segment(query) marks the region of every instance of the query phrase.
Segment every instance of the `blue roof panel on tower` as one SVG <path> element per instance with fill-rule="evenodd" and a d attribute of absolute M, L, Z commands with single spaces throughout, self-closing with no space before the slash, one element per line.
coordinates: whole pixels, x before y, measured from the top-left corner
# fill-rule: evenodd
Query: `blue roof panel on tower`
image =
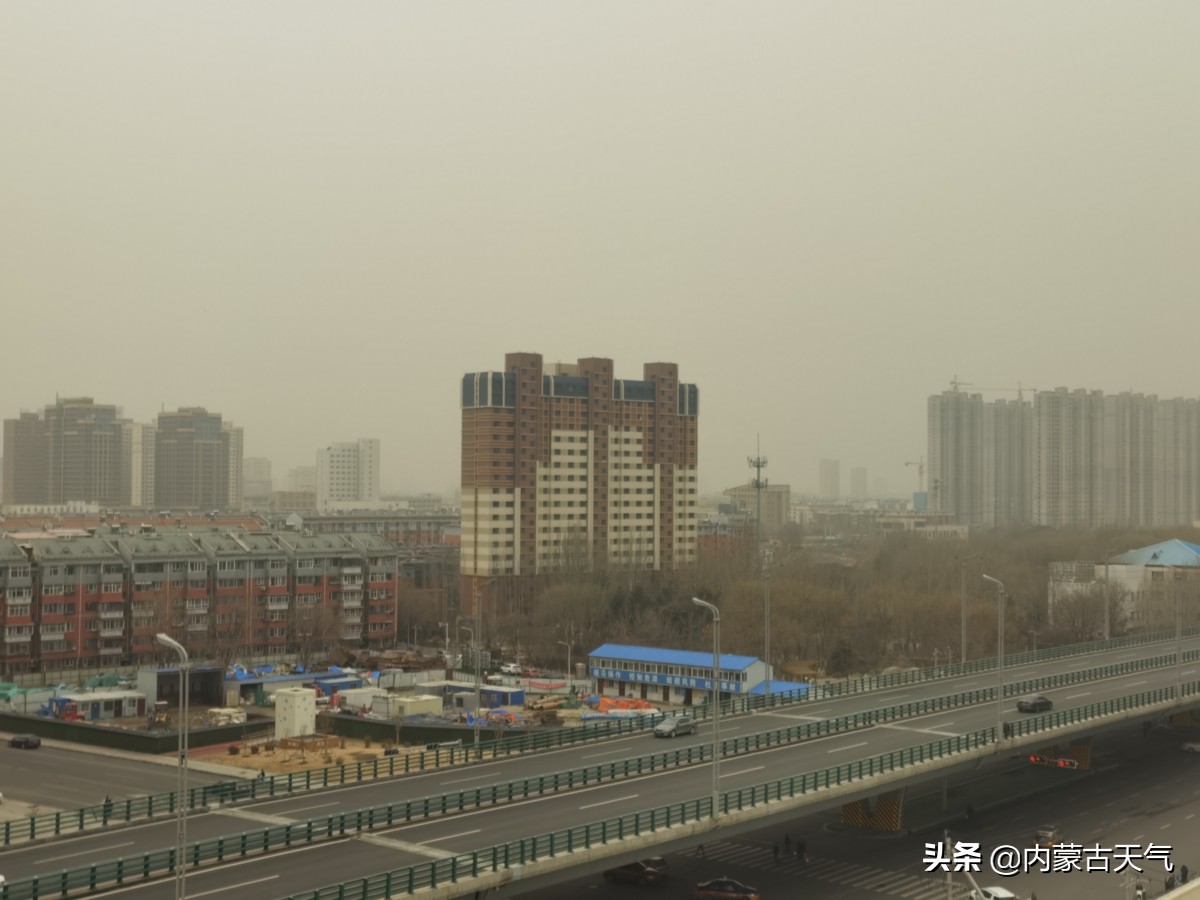
<path fill-rule="evenodd" d="M 609 658 L 623 661 L 697 667 L 711 669 L 713 657 L 712 652 L 667 649 L 628 645 L 604 644 L 588 654 L 590 658 Z M 753 657 L 721 653 L 720 658 L 720 668 L 725 671 L 740 671 L 748 668 L 759 660 Z"/>
<path fill-rule="evenodd" d="M 1123 565 L 1139 565 L 1193 567 L 1200 566 L 1200 545 L 1174 539 L 1138 549 L 1128 551 L 1123 554 L 1110 558 L 1109 563 Z"/>

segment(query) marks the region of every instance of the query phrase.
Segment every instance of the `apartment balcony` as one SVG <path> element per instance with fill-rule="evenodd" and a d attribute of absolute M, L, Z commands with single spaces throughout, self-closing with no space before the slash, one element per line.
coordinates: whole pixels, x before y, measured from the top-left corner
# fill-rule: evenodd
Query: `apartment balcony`
<path fill-rule="evenodd" d="M 41 641 L 46 642 L 65 641 L 65 631 L 61 630 L 43 628 L 39 630 L 39 637 Z"/>
<path fill-rule="evenodd" d="M 343 595 L 341 599 L 341 608 L 345 610 L 354 609 L 361 609 L 363 606 L 363 601 L 361 595 L 357 596 L 347 596 Z"/>
<path fill-rule="evenodd" d="M 267 610 L 285 610 L 289 609 L 290 603 L 290 598 L 286 596 L 272 596 L 267 598 Z"/>
<path fill-rule="evenodd" d="M 124 651 L 122 646 L 101 646 L 98 651 L 101 656 L 118 656 L 122 655 Z"/>
<path fill-rule="evenodd" d="M 196 599 L 187 599 L 185 608 L 189 614 L 204 614 L 208 612 L 209 608 L 209 601 L 206 599 L 202 600 Z"/>
<path fill-rule="evenodd" d="M 124 628 L 119 625 L 102 625 L 99 631 L 100 638 L 120 638 L 124 636 Z"/>
<path fill-rule="evenodd" d="M 362 616 L 361 612 L 343 612 L 341 618 L 344 623 L 349 624 L 361 625 L 362 620 Z"/>
<path fill-rule="evenodd" d="M 5 632 L 4 637 L 4 643 L 9 645 L 18 644 L 27 644 L 31 643 L 33 635 L 30 633 L 13 633 Z"/>
<path fill-rule="evenodd" d="M 353 567 L 344 567 L 340 570 L 344 576 L 358 576 L 361 581 L 361 577 L 363 570 L 361 566 L 355 566 Z"/>
<path fill-rule="evenodd" d="M 190 632 L 203 632 L 208 630 L 209 626 L 207 621 L 191 620 L 187 624 L 187 630 Z"/>
<path fill-rule="evenodd" d="M 342 634 L 343 639 L 352 640 L 360 639 L 362 635 L 362 630 L 361 625 L 348 625 L 344 627 Z"/>
<path fill-rule="evenodd" d="M 101 594 L 112 594 L 119 595 L 123 593 L 123 582 L 118 581 L 116 582 L 105 582 L 101 584 Z"/>
<path fill-rule="evenodd" d="M 43 640 L 40 651 L 43 656 L 54 654 L 75 652 L 75 645 L 64 640 L 52 641 Z"/>
<path fill-rule="evenodd" d="M 124 608 L 119 606 L 115 607 L 109 606 L 102 606 L 99 611 L 99 617 L 103 620 L 123 620 L 124 616 Z"/>

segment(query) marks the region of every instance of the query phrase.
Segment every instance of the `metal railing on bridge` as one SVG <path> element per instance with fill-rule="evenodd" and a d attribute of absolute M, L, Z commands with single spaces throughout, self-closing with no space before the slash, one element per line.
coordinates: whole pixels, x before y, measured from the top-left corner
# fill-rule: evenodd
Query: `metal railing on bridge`
<path fill-rule="evenodd" d="M 352 811 L 195 843 L 186 848 L 185 864 L 194 867 L 210 861 L 218 862 L 300 844 L 333 839 L 396 824 L 511 801 L 705 760 L 709 748 L 694 745 L 680 750 L 457 792 Z M 870 777 L 996 742 L 994 727 L 827 768 L 721 794 L 721 812 L 742 809 Z M 177 856 L 173 848 L 9 882 L 0 889 L 0 900 L 25 900 L 53 894 L 88 893 L 113 886 L 157 877 L 174 871 Z M 1167 701 L 1177 697 L 1173 686 L 1025 719 L 1012 725 L 1015 738 Z M 384 873 L 413 883 L 411 890 L 437 885 L 446 873 L 444 866 L 459 856 Z M 505 866 L 535 861 L 542 837 L 503 844 Z M 722 742 L 723 753 L 761 738 L 760 734 Z M 477 862 L 488 850 L 468 854 L 473 866 L 455 877 L 477 877 Z M 378 886 L 380 875 L 335 886 L 351 890 L 361 882 Z M 1200 694 L 1200 681 L 1183 685 L 1183 697 Z M 532 856 L 511 856 L 512 846 L 524 847 L 529 840 Z M 694 800 L 663 809 L 685 809 L 709 800 Z M 321 899 L 335 895 L 307 892 L 296 897 Z M 647 813 L 637 813 L 633 819 L 639 823 Z M 826 722 L 811 723 L 812 728 L 823 728 Z M 578 828 L 553 834 L 576 834 Z M 346 897 L 368 896 L 347 892 Z"/>

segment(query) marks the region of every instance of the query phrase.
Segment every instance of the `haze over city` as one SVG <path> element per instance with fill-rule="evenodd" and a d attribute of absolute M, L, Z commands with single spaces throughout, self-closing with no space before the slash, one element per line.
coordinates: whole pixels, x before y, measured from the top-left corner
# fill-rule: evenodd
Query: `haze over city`
<path fill-rule="evenodd" d="M 0 9 L 0 102 L 8 123 L 0 183 L 0 283 L 6 336 L 0 417 L 83 394 L 149 422 L 163 408 L 203 405 L 244 429 L 246 456 L 271 458 L 277 478 L 329 442 L 379 437 L 384 490 L 451 492 L 459 483 L 459 379 L 467 372 L 502 369 L 507 351 L 541 352 L 548 362 L 608 356 L 619 378 L 640 378 L 644 362 L 671 361 L 700 392 L 699 487 L 712 492 L 747 480 L 758 440 L 772 481 L 814 491 L 821 457 L 866 468 L 899 495 L 917 486 L 905 463 L 926 453 L 926 398 L 961 378 L 966 390 L 1064 387 L 1197 397 L 1192 346 L 1200 207 L 1200 126 L 1195 115 L 1197 7 L 1193 4 L 702 4 L 666 2 L 650 6 L 533 4 L 337 7 L 273 2 L 240 7 L 126 2 L 79 6 L 11 2 Z"/>

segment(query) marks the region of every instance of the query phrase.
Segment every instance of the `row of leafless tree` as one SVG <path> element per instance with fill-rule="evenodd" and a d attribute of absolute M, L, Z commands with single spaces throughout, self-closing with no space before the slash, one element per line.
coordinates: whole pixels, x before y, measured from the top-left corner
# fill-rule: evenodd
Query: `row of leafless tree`
<path fill-rule="evenodd" d="M 997 632 L 996 586 L 983 580 L 984 573 L 1002 581 L 1008 593 L 1004 629 L 1007 652 L 1090 639 L 1103 631 L 1104 599 L 1102 590 L 1085 591 L 1057 605 L 1053 619 L 1048 614 L 1049 563 L 1058 561 L 1101 560 L 1112 548 L 1131 549 L 1174 537 L 1196 542 L 1200 533 L 1192 529 L 1116 532 L 1025 529 L 991 531 L 965 542 L 933 542 L 911 535 L 866 536 L 851 543 L 804 543 L 795 532 L 784 532 L 775 543 L 769 574 L 772 663 L 810 660 L 831 674 L 957 660 L 961 653 L 962 607 L 966 610 L 967 658 L 995 655 Z M 575 662 L 606 641 L 705 650 L 712 646 L 709 615 L 689 602 L 694 595 L 715 603 L 722 609 L 722 651 L 757 656 L 763 653 L 766 586 L 754 554 L 704 559 L 692 570 L 653 574 L 615 567 L 592 572 L 574 570 L 540 587 L 526 603 L 485 611 L 484 642 L 496 652 L 547 667 L 564 668 L 569 643 Z M 1137 627 L 1170 627 L 1163 621 L 1133 622 L 1117 614 L 1121 604 L 1111 604 L 1113 635 Z M 436 631 L 437 613 L 413 611 L 425 636 Z"/>

